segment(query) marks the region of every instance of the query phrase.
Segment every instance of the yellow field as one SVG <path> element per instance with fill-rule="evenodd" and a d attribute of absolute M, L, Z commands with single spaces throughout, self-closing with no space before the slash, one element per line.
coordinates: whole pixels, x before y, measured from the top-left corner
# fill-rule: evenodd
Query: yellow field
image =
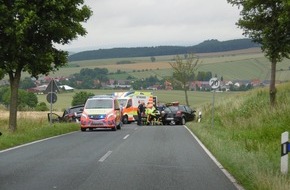
<path fill-rule="evenodd" d="M 46 119 L 47 119 L 47 115 L 49 112 L 50 111 L 45 112 L 31 111 L 18 111 L 17 114 L 17 118 L 20 119 L 26 119 L 28 118 L 33 120 Z M 9 111 L 6 111 L 0 110 L 1 119 L 8 119 L 9 117 Z M 53 112 L 58 114 L 60 115 L 63 113 L 59 111 L 55 112 Z"/>
<path fill-rule="evenodd" d="M 162 69 L 170 69 L 171 67 L 169 63 L 161 61 L 162 62 L 143 62 L 131 64 L 119 64 L 107 65 L 106 67 L 109 71 L 118 70 L 118 69 L 123 71 L 134 70 L 148 70 L 153 69 L 151 70 Z M 101 68 L 104 66 L 97 66 Z"/>

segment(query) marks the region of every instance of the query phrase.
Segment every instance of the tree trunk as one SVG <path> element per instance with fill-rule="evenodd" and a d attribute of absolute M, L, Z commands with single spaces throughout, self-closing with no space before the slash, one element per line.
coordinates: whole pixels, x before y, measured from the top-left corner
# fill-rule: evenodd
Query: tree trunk
<path fill-rule="evenodd" d="M 184 89 L 185 95 L 186 105 L 189 106 L 188 98 L 187 89 L 186 88 Z"/>
<path fill-rule="evenodd" d="M 9 122 L 9 130 L 13 132 L 17 130 L 17 116 L 18 92 L 19 84 L 21 76 L 21 72 L 17 72 L 16 70 L 15 75 L 12 74 L 14 73 L 9 73 L 10 85 L 10 89 L 11 93 L 10 98 L 10 102 L 9 109 L 10 107 Z"/>
<path fill-rule="evenodd" d="M 276 67 L 277 61 L 276 59 L 272 59 L 271 64 L 271 77 L 269 91 L 270 99 L 270 103 L 271 107 L 274 107 L 276 104 L 276 95 L 277 91 L 275 86 L 276 74 Z"/>

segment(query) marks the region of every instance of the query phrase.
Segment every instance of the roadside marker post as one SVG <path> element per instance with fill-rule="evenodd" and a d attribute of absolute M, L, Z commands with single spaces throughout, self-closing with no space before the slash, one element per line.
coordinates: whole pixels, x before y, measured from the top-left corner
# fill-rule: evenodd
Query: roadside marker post
<path fill-rule="evenodd" d="M 284 132 L 283 134 L 282 132 L 281 139 L 281 171 L 283 174 L 287 174 L 288 172 L 288 154 L 290 151 L 290 144 L 288 140 L 289 138 L 289 134 L 288 132 Z"/>

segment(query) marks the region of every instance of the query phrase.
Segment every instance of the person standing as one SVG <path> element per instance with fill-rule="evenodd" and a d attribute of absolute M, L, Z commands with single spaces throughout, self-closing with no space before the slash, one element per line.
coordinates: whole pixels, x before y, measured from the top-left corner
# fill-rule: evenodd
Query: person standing
<path fill-rule="evenodd" d="M 141 125 L 142 123 L 142 115 L 144 112 L 144 102 L 142 102 L 138 105 L 137 114 L 138 116 L 137 125 Z"/>

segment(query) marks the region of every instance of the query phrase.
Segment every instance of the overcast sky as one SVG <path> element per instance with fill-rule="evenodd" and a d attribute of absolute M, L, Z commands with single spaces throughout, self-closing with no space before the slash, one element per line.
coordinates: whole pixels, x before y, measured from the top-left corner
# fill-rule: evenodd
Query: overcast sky
<path fill-rule="evenodd" d="M 95 50 L 102 48 L 104 49 L 118 47 L 147 47 L 165 45 L 195 45 L 209 39 L 217 39 L 221 41 L 234 39 L 245 38 L 242 34 L 242 30 L 238 28 L 235 24 L 238 20 L 240 11 L 237 7 L 233 7 L 224 0 L 85 0 L 85 4 L 89 6 L 93 12 L 92 17 L 83 25 L 86 29 L 88 33 L 85 37 L 80 37 L 69 44 L 64 46 L 57 46 L 55 47 L 71 51 Z"/>

